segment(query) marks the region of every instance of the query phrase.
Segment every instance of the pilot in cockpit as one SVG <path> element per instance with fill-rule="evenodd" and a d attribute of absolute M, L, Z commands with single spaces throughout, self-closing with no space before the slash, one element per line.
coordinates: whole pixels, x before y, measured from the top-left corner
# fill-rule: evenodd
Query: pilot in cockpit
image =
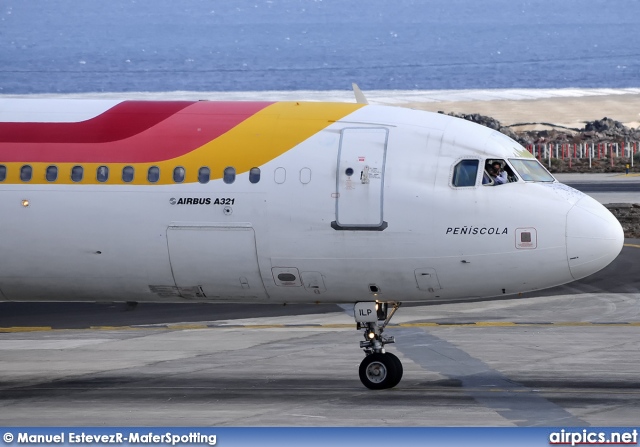
<path fill-rule="evenodd" d="M 506 171 L 502 170 L 502 165 L 499 161 L 495 161 L 491 164 L 492 169 L 490 173 L 495 185 L 504 184 L 508 182 L 508 177 Z"/>
<path fill-rule="evenodd" d="M 485 185 L 501 185 L 507 183 L 511 181 L 516 181 L 515 175 L 509 171 L 508 173 L 503 167 L 503 163 L 499 160 L 488 160 L 485 166 L 485 170 L 483 175 L 482 184 Z"/>

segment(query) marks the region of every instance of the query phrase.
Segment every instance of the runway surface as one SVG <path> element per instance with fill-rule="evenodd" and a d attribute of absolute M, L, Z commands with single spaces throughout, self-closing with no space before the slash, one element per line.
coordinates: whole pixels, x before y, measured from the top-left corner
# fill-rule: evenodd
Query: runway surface
<path fill-rule="evenodd" d="M 392 390 L 369 391 L 360 384 L 357 371 L 363 355 L 358 346 L 361 337 L 346 306 L 137 305 L 115 304 L 34 304 L 0 303 L 0 379 L 0 425 L 148 426 L 460 426 L 640 426 L 640 240 L 627 239 L 621 255 L 606 269 L 586 279 L 549 290 L 502 300 L 402 307 L 387 330 L 398 342 L 387 347 L 401 358 L 405 371 L 403 381 Z"/>
<path fill-rule="evenodd" d="M 230 307 L 207 321 L 186 312 L 187 320 L 167 324 L 165 309 L 143 311 L 142 325 L 130 318 L 126 327 L 29 331 L 25 326 L 0 335 L 0 425 L 218 425 L 243 426 L 442 425 L 525 426 L 639 425 L 640 421 L 640 286 L 639 277 L 640 240 L 629 240 L 620 257 L 604 271 L 576 283 L 549 291 L 543 296 L 484 302 L 410 307 L 399 311 L 388 333 L 396 336 L 397 343 L 389 348 L 402 359 L 406 374 L 396 389 L 373 392 L 362 387 L 356 372 L 363 355 L 358 346 L 360 337 L 348 312 L 335 306 L 300 315 L 273 312 L 265 317 L 255 317 L 256 308 Z M 130 310 L 118 309 L 126 318 L 145 308 Z M 100 320 L 85 308 L 81 318 Z M 62 323 L 74 313 L 68 304 Z M 58 318 L 55 314 L 50 321 L 55 328 Z"/>
<path fill-rule="evenodd" d="M 614 203 L 640 203 L 640 175 L 636 173 L 627 175 L 619 173 L 599 173 L 595 174 L 585 173 L 561 173 L 553 175 L 561 182 L 564 183 L 589 195 L 600 202 L 605 204 Z"/>
<path fill-rule="evenodd" d="M 628 182 L 613 182 L 596 184 L 588 182 L 582 182 L 568 183 L 568 185 L 583 192 L 587 193 L 598 192 L 596 193 L 619 192 L 634 192 L 639 195 L 638 200 L 640 200 L 640 181 L 631 182 L 627 181 Z"/>

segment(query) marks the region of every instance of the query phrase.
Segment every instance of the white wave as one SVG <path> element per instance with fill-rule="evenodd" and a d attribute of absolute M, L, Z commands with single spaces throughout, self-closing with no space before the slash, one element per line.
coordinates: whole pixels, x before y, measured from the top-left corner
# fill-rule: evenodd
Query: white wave
<path fill-rule="evenodd" d="M 640 95 L 640 88 L 613 89 L 609 88 L 566 88 L 564 89 L 488 89 L 466 90 L 373 90 L 364 92 L 370 104 L 400 104 L 430 102 L 490 101 L 540 99 L 545 98 L 580 97 L 614 95 Z M 255 91 L 233 92 L 203 92 L 183 91 L 161 92 L 115 92 L 93 93 L 14 95 L 0 95 L 0 98 L 31 98 L 104 99 L 183 100 L 246 101 L 309 101 L 354 102 L 354 93 L 349 90 L 320 91 L 300 90 L 298 91 Z"/>

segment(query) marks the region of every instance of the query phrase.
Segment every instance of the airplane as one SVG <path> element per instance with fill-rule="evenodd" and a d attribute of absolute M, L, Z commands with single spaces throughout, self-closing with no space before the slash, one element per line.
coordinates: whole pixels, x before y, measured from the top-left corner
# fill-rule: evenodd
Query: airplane
<path fill-rule="evenodd" d="M 354 103 L 91 100 L 2 98 L 0 108 L 0 299 L 15 301 L 99 301 L 285 303 L 354 303 L 354 321 L 365 337 L 359 346 L 366 352 L 358 371 L 364 387 L 381 390 L 398 385 L 404 371 L 399 358 L 384 347 L 395 340 L 382 332 L 402 302 L 456 301 L 515 295 L 567 283 L 599 271 L 615 259 L 623 247 L 623 230 L 614 216 L 594 199 L 557 181 L 523 146 L 497 131 L 450 116 L 405 108 Z M 490 169 L 498 162 L 508 181 L 499 185 Z"/>

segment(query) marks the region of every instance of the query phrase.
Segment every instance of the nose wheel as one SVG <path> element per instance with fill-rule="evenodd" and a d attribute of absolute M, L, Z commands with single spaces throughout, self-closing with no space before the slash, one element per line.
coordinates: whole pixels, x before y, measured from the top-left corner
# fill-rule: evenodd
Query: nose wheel
<path fill-rule="evenodd" d="M 400 303 L 393 303 L 392 311 L 388 311 L 389 303 L 369 302 L 361 302 L 355 304 L 354 313 L 357 324 L 357 328 L 363 330 L 365 341 L 359 342 L 366 355 L 359 366 L 359 377 L 365 387 L 376 390 L 395 387 L 401 380 L 403 373 L 403 365 L 396 355 L 385 351 L 384 344 L 395 342 L 394 337 L 383 336 L 383 331 L 396 311 L 400 307 Z"/>
<path fill-rule="evenodd" d="M 359 369 L 360 380 L 367 388 L 376 390 L 381 389 L 394 388 L 400 381 L 403 374 L 403 367 L 398 357 L 391 353 L 372 353 L 364 358 L 361 363 Z"/>

